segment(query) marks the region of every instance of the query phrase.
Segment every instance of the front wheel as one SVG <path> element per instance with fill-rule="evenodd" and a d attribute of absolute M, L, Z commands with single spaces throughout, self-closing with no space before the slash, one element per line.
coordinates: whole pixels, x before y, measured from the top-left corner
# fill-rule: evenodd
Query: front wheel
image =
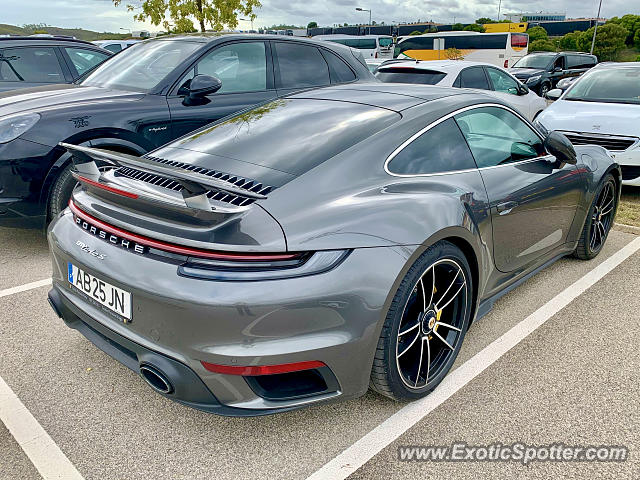
<path fill-rule="evenodd" d="M 72 169 L 73 165 L 69 163 L 61 172 L 55 181 L 52 188 L 48 206 L 48 217 L 50 221 L 63 210 L 67 207 L 73 190 L 77 183 L 75 179 L 72 175 Z"/>
<path fill-rule="evenodd" d="M 550 84 L 548 83 L 543 83 L 540 88 L 539 92 L 539 96 L 545 98 L 546 98 L 547 94 L 551 88 Z"/>
<path fill-rule="evenodd" d="M 371 375 L 370 387 L 374 390 L 395 400 L 412 400 L 426 396 L 444 379 L 456 359 L 469 324 L 472 308 L 472 279 L 468 262 L 461 250 L 451 243 L 442 241 L 432 245 L 412 266 L 398 288 L 386 318 L 378 343 Z"/>
<path fill-rule="evenodd" d="M 613 224 L 617 208 L 617 190 L 614 178 L 610 173 L 605 178 L 595 196 L 587 216 L 574 256 L 584 260 L 591 259 L 597 256 L 602 249 Z"/>

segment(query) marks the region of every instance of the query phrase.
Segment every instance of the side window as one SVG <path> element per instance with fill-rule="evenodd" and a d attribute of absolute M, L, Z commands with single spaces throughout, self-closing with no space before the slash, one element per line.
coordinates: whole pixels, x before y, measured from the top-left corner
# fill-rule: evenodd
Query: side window
<path fill-rule="evenodd" d="M 544 155 L 545 151 L 541 139 L 527 124 L 514 114 L 507 110 L 497 107 L 481 107 L 458 114 L 454 117 L 458 124 L 472 152 L 478 167 L 488 167 L 535 158 Z"/>
<path fill-rule="evenodd" d="M 479 89 L 490 90 L 490 88 L 486 76 L 482 67 L 472 67 L 463 70 L 459 76 L 459 87 L 464 88 L 472 88 Z"/>
<path fill-rule="evenodd" d="M 329 72 L 332 85 L 333 84 L 350 82 L 355 80 L 356 76 L 347 64 L 335 54 L 327 50 L 320 50 L 329 67 Z"/>
<path fill-rule="evenodd" d="M 65 47 L 65 50 L 72 62 L 76 70 L 78 75 L 81 75 L 92 68 L 101 63 L 109 57 L 106 54 L 92 50 L 83 48 L 75 48 Z"/>
<path fill-rule="evenodd" d="M 559 68 L 563 70 L 565 69 L 565 59 L 562 55 L 558 57 L 554 63 L 553 68 Z"/>
<path fill-rule="evenodd" d="M 54 49 L 49 47 L 26 47 L 22 48 L 10 48 L 4 49 L 0 57 L 0 81 L 13 82 L 54 83 L 64 83 L 65 79 L 60 65 Z"/>
<path fill-rule="evenodd" d="M 498 92 L 509 93 L 514 95 L 518 95 L 518 86 L 516 81 L 510 76 L 506 73 L 494 68 L 487 68 L 487 72 L 491 81 L 494 90 Z"/>
<path fill-rule="evenodd" d="M 109 44 L 104 46 L 103 47 L 103 48 L 110 51 L 114 53 L 116 53 L 122 50 L 122 48 L 120 44 Z"/>
<path fill-rule="evenodd" d="M 451 172 L 470 169 L 477 167 L 461 132 L 454 120 L 450 118 L 428 130 L 400 151 L 389 163 L 387 167 L 391 173 L 403 175 L 415 175 Z"/>
<path fill-rule="evenodd" d="M 314 86 L 324 86 L 330 84 L 329 69 L 327 63 L 317 47 L 287 42 L 274 42 L 274 46 L 277 60 L 276 79 L 276 84 L 278 88 L 298 88 Z"/>
<path fill-rule="evenodd" d="M 267 79 L 266 51 L 264 42 L 239 42 L 221 46 L 213 50 L 202 58 L 195 66 L 195 74 L 201 74 L 218 77 L 222 82 L 222 87 L 217 93 L 253 92 L 266 90 Z M 188 73 L 193 74 L 193 70 Z"/>

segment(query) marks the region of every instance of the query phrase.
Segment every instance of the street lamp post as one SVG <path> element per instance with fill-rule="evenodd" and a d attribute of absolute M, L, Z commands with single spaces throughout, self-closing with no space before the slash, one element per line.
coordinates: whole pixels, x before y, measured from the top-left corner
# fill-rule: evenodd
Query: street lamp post
<path fill-rule="evenodd" d="M 596 20 L 596 23 L 594 27 L 594 31 L 592 41 L 590 52 L 590 54 L 593 54 L 595 43 L 597 30 L 599 21 L 602 3 L 602 0 L 600 0 L 599 5 L 598 12 Z"/>
<path fill-rule="evenodd" d="M 358 7 L 356 7 L 356 11 L 368 12 L 369 14 L 369 34 L 371 33 L 371 29 L 370 31 L 372 19 L 371 15 L 371 9 L 366 9 Z"/>

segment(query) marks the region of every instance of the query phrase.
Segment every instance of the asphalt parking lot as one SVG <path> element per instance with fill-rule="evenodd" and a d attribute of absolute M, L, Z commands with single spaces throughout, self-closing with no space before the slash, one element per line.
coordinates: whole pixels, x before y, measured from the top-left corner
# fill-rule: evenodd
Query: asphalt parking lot
<path fill-rule="evenodd" d="M 640 385 L 640 272 L 640 250 L 635 250 L 594 284 L 548 319 L 424 416 L 417 417 L 406 431 L 396 429 L 397 439 L 367 450 L 366 444 L 358 453 L 365 459 L 362 465 L 341 464 L 335 458 L 385 421 L 392 427 L 397 414 L 408 408 L 372 393 L 351 402 L 320 405 L 299 411 L 257 418 L 223 418 L 188 409 L 155 394 L 139 377 L 103 353 L 57 318 L 47 303 L 47 285 L 18 292 L 14 287 L 49 278 L 51 268 L 45 238 L 38 232 L 0 229 L 0 376 L 84 479 L 304 479 L 317 472 L 316 478 L 585 478 L 640 478 L 639 441 Z M 590 263 L 569 259 L 559 261 L 502 298 L 491 313 L 470 328 L 455 367 L 465 368 L 506 333 L 552 302 L 564 289 L 593 276 L 590 272 L 638 244 L 637 235 L 613 230 L 601 255 Z M 626 445 L 631 455 L 625 463 L 508 463 L 398 462 L 398 445 L 445 445 L 459 441 L 469 444 L 510 443 L 588 445 Z M 24 451 L 34 452 L 33 444 L 38 438 L 16 438 L 0 423 L 0 479 L 38 479 L 41 475 Z M 7 391 L 0 389 L 0 415 L 9 416 Z M 26 451 L 19 445 L 32 442 Z"/>

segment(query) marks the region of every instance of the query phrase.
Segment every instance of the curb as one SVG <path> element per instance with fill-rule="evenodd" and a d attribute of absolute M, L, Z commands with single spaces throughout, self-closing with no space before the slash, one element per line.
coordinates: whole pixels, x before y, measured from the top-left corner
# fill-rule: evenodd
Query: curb
<path fill-rule="evenodd" d="M 620 231 L 637 235 L 640 235 L 640 227 L 617 223 L 614 223 L 614 229 Z"/>

